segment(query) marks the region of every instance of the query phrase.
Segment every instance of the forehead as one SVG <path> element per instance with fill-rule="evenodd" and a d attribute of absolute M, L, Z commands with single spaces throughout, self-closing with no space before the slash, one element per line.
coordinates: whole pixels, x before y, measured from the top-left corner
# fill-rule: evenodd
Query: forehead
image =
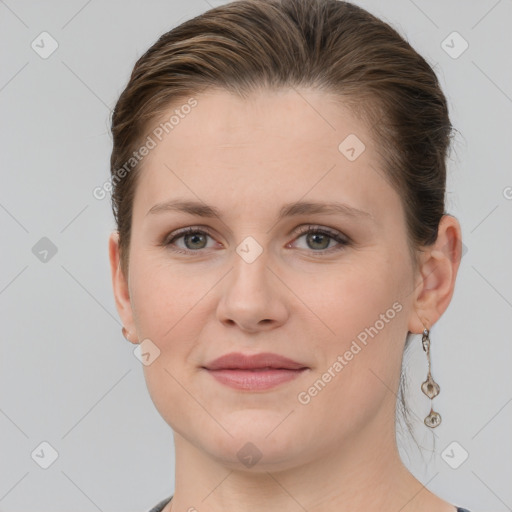
<path fill-rule="evenodd" d="M 156 145 L 144 159 L 133 210 L 143 214 L 156 203 L 176 197 L 186 196 L 220 206 L 232 203 L 235 197 L 239 206 L 249 208 L 254 204 L 269 208 L 274 204 L 296 201 L 307 194 L 307 199 L 329 198 L 350 203 L 359 208 L 368 210 L 376 217 L 375 201 L 393 192 L 382 178 L 376 151 L 368 127 L 351 113 L 349 109 L 331 95 L 315 90 L 288 89 L 275 91 L 261 90 L 243 98 L 222 89 L 195 96 L 192 103 L 186 98 L 174 103 L 165 114 L 151 126 L 148 132 Z"/>
<path fill-rule="evenodd" d="M 259 89 L 250 93 L 245 98 L 222 89 L 213 89 L 194 97 L 196 105 L 190 109 L 185 108 L 190 99 L 184 98 L 175 102 L 163 116 L 153 124 L 160 125 L 170 118 L 169 114 L 178 113 L 182 109 L 188 113 L 173 121 L 178 123 L 164 138 L 170 140 L 179 138 L 188 145 L 197 146 L 204 139 L 215 145 L 233 145 L 249 144 L 254 136 L 254 144 L 291 142 L 310 141 L 331 146 L 348 128 L 352 133 L 358 132 L 361 138 L 368 138 L 367 129 L 363 122 L 357 119 L 338 96 L 315 89 L 281 88 L 283 89 Z M 284 127 L 289 130 L 283 132 Z M 293 139 L 289 136 L 293 133 Z"/>

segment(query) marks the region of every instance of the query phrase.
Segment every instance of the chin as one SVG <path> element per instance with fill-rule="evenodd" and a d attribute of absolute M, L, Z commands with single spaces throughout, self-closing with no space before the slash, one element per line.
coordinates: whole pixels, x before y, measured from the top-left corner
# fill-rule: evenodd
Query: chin
<path fill-rule="evenodd" d="M 283 470 L 295 466 L 299 457 L 304 456 L 302 447 L 307 446 L 306 439 L 302 439 L 301 430 L 293 419 L 294 414 L 287 415 L 283 412 L 256 410 L 239 410 L 228 414 L 218 416 L 219 421 L 231 435 L 220 428 L 216 429 L 216 436 L 209 432 L 200 442 L 203 450 L 210 453 L 212 457 L 230 469 L 255 472 Z"/>

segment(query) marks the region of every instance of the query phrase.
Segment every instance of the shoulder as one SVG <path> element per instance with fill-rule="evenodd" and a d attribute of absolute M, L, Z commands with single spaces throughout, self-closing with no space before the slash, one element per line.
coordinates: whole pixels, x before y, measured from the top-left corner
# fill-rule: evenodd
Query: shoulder
<path fill-rule="evenodd" d="M 146 512 L 161 512 L 167 504 L 171 501 L 172 497 L 173 496 L 170 496 L 161 501 L 152 508 Z M 460 509 L 461 512 L 467 512 L 463 509 Z M 460 510 L 456 511 L 459 512 L 459 511 Z"/>

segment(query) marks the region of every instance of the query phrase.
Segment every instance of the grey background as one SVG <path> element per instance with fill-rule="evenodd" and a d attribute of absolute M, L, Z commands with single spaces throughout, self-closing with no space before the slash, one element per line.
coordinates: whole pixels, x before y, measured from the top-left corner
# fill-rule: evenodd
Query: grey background
<path fill-rule="evenodd" d="M 174 468 L 171 430 L 157 412 L 147 392 L 140 362 L 133 355 L 134 346 L 123 339 L 113 300 L 107 252 L 108 234 L 115 228 L 108 199 L 96 200 L 91 190 L 107 181 L 110 151 L 109 112 L 126 83 L 135 61 L 163 32 L 223 1 L 54 1 L 0 0 L 0 89 L 1 153 L 0 222 L 2 238 L 0 287 L 1 339 L 0 374 L 0 510 L 7 512 L 33 511 L 144 511 L 173 492 Z M 427 372 L 419 336 L 408 357 L 410 394 L 408 400 L 416 415 L 421 454 L 404 434 L 400 436 L 404 461 L 425 486 L 452 503 L 475 511 L 512 511 L 511 465 L 512 455 L 512 384 L 510 379 L 512 295 L 511 250 L 512 189 L 511 156 L 512 70 L 510 65 L 512 6 L 511 0 L 452 1 L 398 0 L 389 3 L 371 0 L 355 2 L 392 24 L 434 66 L 449 101 L 453 125 L 459 130 L 449 162 L 448 210 L 460 220 L 466 248 L 452 303 L 431 334 L 434 377 L 443 391 L 433 402 L 444 421 L 433 433 L 421 423 L 430 405 L 418 389 Z M 56 51 L 44 60 L 30 45 L 45 30 L 59 43 Z M 455 30 L 470 44 L 458 58 L 448 55 L 442 42 Z M 52 455 L 45 441 L 58 452 L 58 458 L 46 470 L 39 466 Z M 58 250 L 40 260 L 46 236 Z M 446 462 L 460 462 L 464 449 L 470 456 L 455 469 Z M 447 39 L 454 52 L 461 49 L 460 41 Z"/>

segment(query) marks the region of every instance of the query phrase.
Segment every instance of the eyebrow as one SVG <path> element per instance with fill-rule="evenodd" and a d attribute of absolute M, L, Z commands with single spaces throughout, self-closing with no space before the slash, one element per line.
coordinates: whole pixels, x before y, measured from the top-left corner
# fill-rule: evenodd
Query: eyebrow
<path fill-rule="evenodd" d="M 277 222 L 285 218 L 307 214 L 325 214 L 334 215 L 336 214 L 354 218 L 373 219 L 373 214 L 342 203 L 336 202 L 320 202 L 298 201 L 283 205 L 278 214 Z M 215 217 L 222 219 L 222 212 L 217 208 L 198 201 L 184 200 L 175 199 L 156 204 L 148 211 L 146 215 L 172 211 L 182 212 L 197 216 L 210 218 Z"/>

